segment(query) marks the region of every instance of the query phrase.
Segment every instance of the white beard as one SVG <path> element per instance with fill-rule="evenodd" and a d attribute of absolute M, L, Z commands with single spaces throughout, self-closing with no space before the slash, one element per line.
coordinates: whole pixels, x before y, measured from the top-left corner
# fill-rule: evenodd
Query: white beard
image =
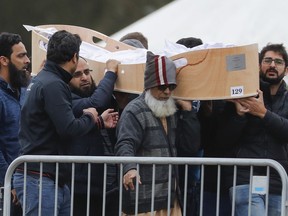
<path fill-rule="evenodd" d="M 171 96 L 168 100 L 164 101 L 161 101 L 154 98 L 151 94 L 150 90 L 147 90 L 145 94 L 145 101 L 148 106 L 154 114 L 156 117 L 160 118 L 169 116 L 173 115 L 176 111 L 177 110 L 174 99 Z"/>

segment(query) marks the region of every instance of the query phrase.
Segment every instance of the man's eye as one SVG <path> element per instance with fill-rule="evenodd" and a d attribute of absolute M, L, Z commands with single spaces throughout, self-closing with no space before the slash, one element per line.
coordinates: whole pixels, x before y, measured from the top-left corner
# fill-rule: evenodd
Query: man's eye
<path fill-rule="evenodd" d="M 276 64 L 283 64 L 283 60 L 279 59 L 276 59 L 274 60 Z"/>
<path fill-rule="evenodd" d="M 82 72 L 76 72 L 72 75 L 75 77 L 80 77 L 82 74 Z"/>
<path fill-rule="evenodd" d="M 89 75 L 91 73 L 89 72 L 93 70 L 86 69 L 85 71 L 84 69 L 84 74 L 87 75 Z"/>
<path fill-rule="evenodd" d="M 265 57 L 264 62 L 269 63 L 273 62 L 272 61 L 272 59 L 270 58 L 266 58 Z"/>

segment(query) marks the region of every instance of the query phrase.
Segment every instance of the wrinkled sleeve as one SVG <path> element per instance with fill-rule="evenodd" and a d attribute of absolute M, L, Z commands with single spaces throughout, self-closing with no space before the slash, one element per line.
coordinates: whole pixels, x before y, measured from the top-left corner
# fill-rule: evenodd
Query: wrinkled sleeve
<path fill-rule="evenodd" d="M 108 70 L 105 74 L 104 78 L 102 79 L 97 87 L 93 93 L 90 97 L 77 99 L 72 101 L 72 103 L 73 111 L 76 116 L 80 116 L 82 113 L 84 108 L 85 109 L 91 107 L 93 107 L 97 109 L 102 109 L 104 110 L 110 107 L 111 97 L 113 93 L 114 87 L 115 82 L 117 78 L 116 74 Z"/>
<path fill-rule="evenodd" d="M 8 164 L 7 161 L 6 161 L 2 151 L 2 147 L 3 145 L 0 140 L 1 149 L 0 150 L 0 186 L 3 186 L 4 184 L 4 180 L 6 172 L 8 168 Z"/>
<path fill-rule="evenodd" d="M 285 142 L 288 142 L 288 132 L 287 134 L 288 128 L 288 119 L 281 116 L 268 110 L 267 111 L 263 119 L 264 124 L 267 129 L 272 135 Z"/>
<path fill-rule="evenodd" d="M 50 85 L 43 93 L 45 100 L 45 105 L 44 109 L 48 114 L 55 127 L 57 131 L 61 137 L 75 137 L 83 135 L 89 132 L 95 125 L 94 121 L 92 116 L 84 114 L 79 118 L 75 118 L 72 110 L 71 101 L 71 93 L 68 86 L 66 86 L 59 82 L 55 82 Z"/>
<path fill-rule="evenodd" d="M 122 114 L 116 130 L 117 140 L 115 147 L 115 150 L 116 156 L 132 156 L 130 157 L 136 156 L 137 149 L 140 147 L 142 140 L 144 132 L 143 128 L 141 127 L 140 123 L 133 114 L 134 113 L 128 112 L 121 113 Z M 131 169 L 136 169 L 136 164 L 134 163 L 130 163 L 132 164 L 124 164 L 123 169 L 124 167 L 124 174 Z"/>
<path fill-rule="evenodd" d="M 3 153 L 5 146 L 4 142 L 5 140 L 5 135 L 1 133 L 5 130 L 1 127 L 4 127 L 4 112 L 2 103 L 0 102 L 0 135 L 0 186 L 3 186 L 4 184 L 4 180 L 6 171 L 8 168 L 8 164 L 5 158 Z"/>

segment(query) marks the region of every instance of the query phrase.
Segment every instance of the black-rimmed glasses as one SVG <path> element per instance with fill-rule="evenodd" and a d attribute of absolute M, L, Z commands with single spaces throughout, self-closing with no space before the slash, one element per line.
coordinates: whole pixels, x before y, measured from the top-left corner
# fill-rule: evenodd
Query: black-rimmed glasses
<path fill-rule="evenodd" d="M 262 62 L 267 65 L 271 65 L 274 60 L 274 64 L 277 66 L 283 66 L 284 64 L 284 60 L 282 59 L 276 58 L 274 59 L 270 57 L 266 57 L 265 59 L 264 57 Z"/>

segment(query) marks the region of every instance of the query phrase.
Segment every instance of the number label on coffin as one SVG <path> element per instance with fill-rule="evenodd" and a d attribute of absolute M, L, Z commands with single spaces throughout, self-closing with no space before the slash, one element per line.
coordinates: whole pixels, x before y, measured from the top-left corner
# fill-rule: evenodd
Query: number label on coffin
<path fill-rule="evenodd" d="M 245 95 L 244 94 L 244 90 L 243 86 L 238 86 L 234 87 L 231 87 L 231 97 L 237 97 Z"/>

